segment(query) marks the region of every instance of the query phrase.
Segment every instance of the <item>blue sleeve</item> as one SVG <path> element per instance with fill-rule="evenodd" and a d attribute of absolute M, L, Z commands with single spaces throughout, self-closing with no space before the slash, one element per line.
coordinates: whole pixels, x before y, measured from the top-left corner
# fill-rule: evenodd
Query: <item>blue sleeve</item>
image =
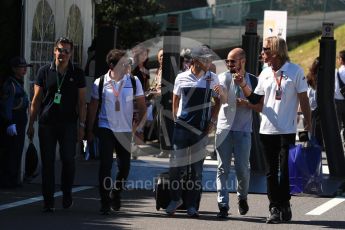
<path fill-rule="evenodd" d="M 3 86 L 3 97 L 1 105 L 1 117 L 4 121 L 3 120 L 5 127 L 6 127 L 13 123 L 13 119 L 12 110 L 14 102 L 15 91 L 14 90 L 15 87 L 13 83 L 9 80 L 5 82 Z"/>

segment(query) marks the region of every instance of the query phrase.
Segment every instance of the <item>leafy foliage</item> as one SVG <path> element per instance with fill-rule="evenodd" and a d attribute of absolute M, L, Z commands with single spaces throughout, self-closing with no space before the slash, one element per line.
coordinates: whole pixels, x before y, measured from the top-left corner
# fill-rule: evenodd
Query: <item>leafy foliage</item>
<path fill-rule="evenodd" d="M 11 73 L 9 66 L 9 59 L 15 56 L 20 55 L 20 38 L 21 28 L 20 30 L 21 22 L 21 18 L 20 9 L 21 1 L 5 0 L 1 0 L 0 19 L 0 42 L 2 45 L 0 55 L 0 85 L 3 78 Z"/>
<path fill-rule="evenodd" d="M 300 66 L 304 69 L 305 75 L 308 71 L 308 69 L 316 57 L 319 56 L 319 40 L 321 36 L 317 36 L 309 41 L 300 45 L 289 52 L 289 54 L 291 61 L 297 64 L 302 65 Z M 343 39 L 345 36 L 345 25 L 343 25 L 335 29 L 334 34 L 334 39 L 337 40 L 336 47 L 336 56 L 340 50 L 344 50 L 345 48 L 345 39 Z"/>
<path fill-rule="evenodd" d="M 155 0 L 137 0 L 133 1 L 123 0 L 103 0 L 101 4 L 96 5 L 96 24 L 100 25 L 117 26 L 118 30 L 117 37 L 117 48 L 127 49 L 132 47 L 136 44 L 151 38 L 155 37 L 159 30 L 158 25 L 153 24 L 143 18 L 143 16 L 157 13 L 163 7 Z"/>

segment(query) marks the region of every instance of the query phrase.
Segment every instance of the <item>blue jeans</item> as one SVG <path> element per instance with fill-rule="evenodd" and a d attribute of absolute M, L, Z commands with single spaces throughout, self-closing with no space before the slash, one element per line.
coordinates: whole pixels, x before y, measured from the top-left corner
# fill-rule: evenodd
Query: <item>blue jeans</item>
<path fill-rule="evenodd" d="M 177 200 L 181 199 L 182 190 L 186 190 L 186 195 L 185 199 L 187 208 L 197 206 L 197 199 L 198 195 L 202 190 L 202 176 L 203 164 L 206 153 L 205 147 L 208 139 L 205 133 L 198 135 L 189 130 L 179 126 L 180 125 L 175 125 L 173 136 L 173 150 L 170 155 L 170 167 L 169 171 L 170 181 L 170 192 L 171 200 L 177 201 Z M 187 173 L 187 177 L 188 182 L 183 184 L 181 182 L 181 175 L 185 170 Z"/>
<path fill-rule="evenodd" d="M 231 159 L 233 153 L 234 157 L 234 162 L 237 179 L 237 196 L 241 199 L 247 199 L 250 178 L 249 161 L 251 145 L 251 133 L 249 132 L 232 131 L 226 130 L 222 130 L 221 132 L 216 134 L 215 140 L 217 156 L 218 160 L 217 177 L 217 198 L 219 207 L 225 207 L 229 209 L 229 186 L 228 181 Z"/>

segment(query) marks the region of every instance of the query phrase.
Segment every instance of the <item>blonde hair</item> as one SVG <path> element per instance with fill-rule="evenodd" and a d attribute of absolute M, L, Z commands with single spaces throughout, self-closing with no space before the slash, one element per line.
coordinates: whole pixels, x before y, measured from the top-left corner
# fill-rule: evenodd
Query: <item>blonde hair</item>
<path fill-rule="evenodd" d="M 285 61 L 290 61 L 290 59 L 288 55 L 288 50 L 286 42 L 283 38 L 276 36 L 266 37 L 267 44 L 270 48 L 270 50 L 272 54 L 277 56 L 282 62 L 283 63 L 287 62 Z"/>

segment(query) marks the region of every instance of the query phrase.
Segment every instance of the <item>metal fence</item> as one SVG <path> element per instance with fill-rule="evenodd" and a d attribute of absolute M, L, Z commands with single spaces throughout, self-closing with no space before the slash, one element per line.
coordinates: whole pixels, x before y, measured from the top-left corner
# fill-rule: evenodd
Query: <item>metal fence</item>
<path fill-rule="evenodd" d="M 283 10 L 288 12 L 287 33 L 287 37 L 295 35 L 319 31 L 321 31 L 322 22 L 332 22 L 337 26 L 345 23 L 345 0 L 213 0 L 214 4 L 209 7 L 203 7 L 180 11 L 158 14 L 145 17 L 149 20 L 159 25 L 162 32 L 166 29 L 167 14 L 174 14 L 178 15 L 179 21 L 179 28 L 182 37 L 186 37 L 197 40 L 214 48 L 222 48 L 240 44 L 242 35 L 245 28 L 244 22 L 248 18 L 258 19 L 258 33 L 261 37 L 263 30 L 264 10 Z"/>

